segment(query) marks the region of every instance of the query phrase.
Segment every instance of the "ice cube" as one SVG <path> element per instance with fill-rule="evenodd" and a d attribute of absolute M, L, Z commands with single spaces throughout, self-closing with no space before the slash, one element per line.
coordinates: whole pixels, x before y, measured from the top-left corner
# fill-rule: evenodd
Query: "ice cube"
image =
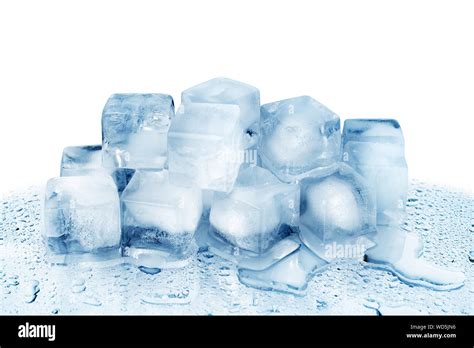
<path fill-rule="evenodd" d="M 103 110 L 102 121 L 103 166 L 111 168 L 129 168 L 136 169 L 140 168 L 155 169 L 162 169 L 166 163 L 167 143 L 167 134 L 171 121 L 174 116 L 174 103 L 171 96 L 163 94 L 114 94 L 108 100 Z"/>
<path fill-rule="evenodd" d="M 101 145 L 86 145 L 84 146 L 71 146 L 64 148 L 62 156 L 61 165 L 60 176 L 78 176 L 92 174 L 102 170 L 102 155 L 101 151 L 102 149 Z"/>
<path fill-rule="evenodd" d="M 262 270 L 255 270 L 239 267 L 238 274 L 239 280 L 245 285 L 265 290 L 272 290 L 295 294 L 296 295 L 303 295 L 309 281 L 316 271 L 321 270 L 327 265 L 327 262 L 317 256 L 302 244 L 297 249 L 281 260 L 267 268 Z"/>
<path fill-rule="evenodd" d="M 80 176 L 101 173 L 111 175 L 115 182 L 119 193 L 123 191 L 133 175 L 135 170 L 126 168 L 119 168 L 115 169 L 111 168 L 106 168 L 102 166 L 102 145 L 86 145 L 84 146 L 71 146 L 64 149 L 62 157 L 60 176 Z"/>
<path fill-rule="evenodd" d="M 344 145 L 350 141 L 372 142 L 379 143 L 389 143 L 398 144 L 404 146 L 404 138 L 398 121 L 391 119 L 347 119 L 344 123 L 343 135 L 342 140 Z"/>
<path fill-rule="evenodd" d="M 348 240 L 358 237 L 364 234 L 375 232 L 375 207 L 363 178 L 347 165 L 340 163 L 336 171 L 325 177 L 309 177 L 301 180 L 301 201 L 300 236 L 304 243 L 313 251 L 317 252 L 319 244 L 337 241 L 344 243 Z"/>
<path fill-rule="evenodd" d="M 240 248 L 231 244 L 220 235 L 214 232 L 210 229 L 208 220 L 203 219 L 195 235 L 196 241 L 201 250 L 207 250 L 214 254 L 219 256 L 234 263 L 240 267 L 248 269 L 260 270 L 265 269 L 293 252 L 301 245 L 292 238 L 293 234 L 288 237 L 277 242 L 270 248 L 266 251 L 262 253 L 258 253 Z"/>
<path fill-rule="evenodd" d="M 172 179 L 178 182 L 187 181 L 192 182 L 202 189 L 229 192 L 232 188 L 236 179 L 243 158 L 242 137 L 242 130 L 239 124 L 239 107 L 235 105 L 198 103 L 181 105 L 168 133 L 168 149 L 169 171 Z"/>
<path fill-rule="evenodd" d="M 407 232 L 401 228 L 389 226 L 377 226 L 377 232 L 373 239 L 376 245 L 370 249 L 366 251 L 367 258 L 370 262 L 379 263 L 385 262 L 393 264 L 400 260 L 403 255 L 403 252 L 407 236 Z M 417 257 L 422 251 L 423 247 L 420 240 L 420 245 L 415 249 L 418 249 Z"/>
<path fill-rule="evenodd" d="M 144 267 L 166 267 L 170 260 L 178 261 L 187 257 L 192 250 L 192 241 L 203 211 L 203 207 L 201 190 L 195 186 L 183 187 L 170 184 L 168 171 L 152 171 L 138 170 L 121 196 L 122 212 L 122 240 L 124 255 L 147 261 Z"/>
<path fill-rule="evenodd" d="M 423 247 L 420 237 L 415 233 L 406 233 L 393 226 L 378 227 L 378 232 L 375 240 L 377 244 L 374 248 L 367 251 L 367 260 L 369 263 L 365 266 L 388 270 L 394 274 L 401 280 L 409 284 L 420 285 L 427 287 L 434 290 L 452 290 L 463 286 L 466 280 L 464 273 L 458 269 L 441 267 L 421 258 Z"/>
<path fill-rule="evenodd" d="M 258 89 L 247 84 L 227 78 L 219 77 L 210 80 L 190 88 L 182 92 L 181 99 L 183 104 L 194 103 L 205 103 L 228 104 L 238 105 L 240 109 L 239 119 L 244 135 L 244 140 L 245 148 L 249 148 L 255 144 L 258 140 L 260 113 L 260 94 Z"/>
<path fill-rule="evenodd" d="M 408 186 L 408 170 L 404 155 L 404 138 L 399 124 L 396 120 L 386 119 L 351 119 L 345 121 L 343 135 L 343 149 L 342 160 L 351 166 L 363 176 L 368 184 L 377 206 L 377 225 L 399 225 L 404 215 Z"/>
<path fill-rule="evenodd" d="M 45 200 L 45 208 L 44 233 L 50 248 L 55 254 L 80 253 L 104 253 L 108 250 L 113 249 L 118 250 L 121 236 L 120 225 L 119 199 L 115 185 L 111 177 L 103 174 L 93 174 L 86 176 L 75 176 L 54 178 L 49 180 L 46 187 Z"/>
<path fill-rule="evenodd" d="M 242 170 L 231 193 L 216 195 L 211 206 L 210 215 L 211 232 L 217 234 L 236 247 L 258 253 L 262 253 L 269 249 L 276 242 L 287 236 L 296 225 L 299 212 L 299 187 L 294 184 L 281 183 L 278 179 L 267 170 L 259 167 L 247 167 Z"/>
<path fill-rule="evenodd" d="M 269 169 L 283 181 L 290 182 L 299 179 L 310 174 L 325 173 L 337 164 L 340 154 L 340 122 L 339 117 L 326 107 L 310 97 L 304 96 L 262 105 L 261 110 L 261 135 L 259 143 L 259 153 L 264 167 Z"/>

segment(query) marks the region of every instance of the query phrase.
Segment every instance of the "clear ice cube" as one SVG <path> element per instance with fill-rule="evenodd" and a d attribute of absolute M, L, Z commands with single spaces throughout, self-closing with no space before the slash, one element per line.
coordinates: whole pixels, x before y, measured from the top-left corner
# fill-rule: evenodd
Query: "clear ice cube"
<path fill-rule="evenodd" d="M 204 219 L 196 234 L 196 240 L 201 250 L 207 250 L 214 254 L 232 262 L 240 267 L 255 270 L 264 270 L 299 248 L 300 244 L 290 237 L 281 240 L 277 242 L 269 249 L 262 253 L 258 253 L 248 250 L 242 249 L 230 243 L 218 234 L 210 232 L 209 222 Z"/>
<path fill-rule="evenodd" d="M 283 181 L 288 182 L 294 181 L 310 174 L 314 175 L 319 172 L 324 173 L 335 166 L 339 159 L 341 138 L 339 117 L 326 107 L 310 97 L 305 96 L 288 99 L 261 106 L 261 134 L 259 142 L 259 153 L 264 167 L 269 169 Z"/>
<path fill-rule="evenodd" d="M 205 103 L 228 104 L 238 105 L 240 109 L 239 120 L 244 133 L 244 139 L 245 149 L 252 146 L 258 141 L 260 113 L 260 93 L 258 89 L 250 85 L 227 78 L 220 77 L 215 78 L 192 87 L 182 92 L 181 99 L 182 103 L 186 104 L 191 103 Z"/>
<path fill-rule="evenodd" d="M 168 156 L 170 177 L 177 182 L 192 182 L 202 189 L 227 192 L 231 190 L 237 177 L 240 166 L 243 160 L 242 130 L 239 123 L 239 107 L 235 105 L 200 103 L 190 103 L 181 105 L 168 133 Z"/>
<path fill-rule="evenodd" d="M 138 170 L 121 196 L 122 214 L 122 240 L 124 255 L 144 262 L 141 266 L 162 268 L 171 265 L 173 261 L 179 262 L 189 256 L 192 249 L 192 241 L 202 215 L 203 207 L 201 190 L 195 186 L 183 187 L 170 183 L 168 171 L 152 171 Z"/>
<path fill-rule="evenodd" d="M 281 182 L 267 170 L 259 167 L 246 167 L 240 173 L 233 190 L 228 194 L 218 194 L 212 203 L 210 213 L 211 232 L 219 236 L 236 247 L 258 253 L 263 253 L 278 241 L 287 236 L 296 225 L 299 212 L 299 187 L 294 184 L 286 184 Z"/>
<path fill-rule="evenodd" d="M 78 176 L 92 174 L 102 170 L 102 145 L 86 145 L 84 146 L 71 146 L 64 148 L 62 156 L 61 165 L 60 176 Z"/>
<path fill-rule="evenodd" d="M 382 143 L 389 143 L 398 144 L 404 146 L 404 138 L 398 121 L 391 119 L 348 119 L 344 121 L 343 138 L 342 136 L 343 146 L 347 143 L 351 141 Z"/>
<path fill-rule="evenodd" d="M 171 96 L 163 94 L 115 94 L 110 97 L 105 106 L 102 115 L 103 165 L 110 168 L 155 169 L 162 169 L 166 163 L 167 143 L 167 134 L 171 121 L 174 116 L 174 103 Z"/>
<path fill-rule="evenodd" d="M 60 176 L 80 176 L 101 173 L 111 175 L 115 182 L 119 193 L 123 191 L 133 175 L 135 170 L 126 168 L 119 168 L 115 169 L 111 168 L 106 168 L 102 166 L 102 145 L 86 145 L 84 146 L 71 146 L 65 148 L 62 155 Z"/>
<path fill-rule="evenodd" d="M 300 236 L 304 243 L 316 253 L 321 243 L 329 243 L 333 241 L 344 243 L 349 239 L 353 239 L 362 235 L 375 232 L 375 207 L 363 178 L 347 165 L 341 163 L 336 171 L 325 177 L 309 177 L 301 180 L 301 195 Z"/>
<path fill-rule="evenodd" d="M 377 206 L 377 225 L 399 225 L 404 215 L 408 186 L 408 171 L 404 153 L 404 138 L 399 124 L 396 120 L 388 119 L 351 119 L 345 121 L 343 133 L 343 147 L 342 160 L 351 166 L 363 176 L 368 184 Z"/>
<path fill-rule="evenodd" d="M 120 244 L 120 221 L 119 198 L 114 182 L 110 176 L 101 174 L 95 174 L 87 176 L 75 176 L 54 178 L 49 180 L 46 187 L 44 212 L 45 216 L 44 223 L 44 234 L 47 240 L 50 250 L 57 254 L 78 253 L 104 253 L 112 248 L 118 250 Z"/>

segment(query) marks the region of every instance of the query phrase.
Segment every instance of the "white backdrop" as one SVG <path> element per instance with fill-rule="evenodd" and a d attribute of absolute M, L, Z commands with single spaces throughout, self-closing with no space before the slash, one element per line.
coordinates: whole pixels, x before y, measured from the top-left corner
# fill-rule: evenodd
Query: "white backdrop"
<path fill-rule="evenodd" d="M 225 76 L 246 82 L 260 88 L 263 103 L 304 94 L 311 95 L 340 115 L 342 119 L 354 117 L 391 117 L 400 121 L 406 137 L 407 157 L 411 177 L 458 187 L 473 188 L 474 64 L 474 1 L 372 1 L 260 0 L 78 1 L 21 1 L 0 1 L 0 192 L 42 182 L 57 174 L 63 146 L 100 143 L 100 113 L 109 95 L 115 92 L 159 92 L 172 94 L 178 105 L 180 90 L 216 76 Z"/>

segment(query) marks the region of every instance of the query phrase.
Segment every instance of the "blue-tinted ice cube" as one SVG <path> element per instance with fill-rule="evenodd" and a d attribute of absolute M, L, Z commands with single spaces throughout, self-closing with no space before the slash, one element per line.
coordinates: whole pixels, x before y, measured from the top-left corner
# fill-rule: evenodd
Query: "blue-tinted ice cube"
<path fill-rule="evenodd" d="M 110 249 L 118 249 L 120 245 L 120 221 L 119 198 L 114 182 L 110 176 L 102 174 L 93 174 L 86 176 L 75 176 L 54 178 L 49 180 L 46 187 L 44 218 L 44 234 L 51 250 L 56 254 L 77 253 L 100 253 Z"/>
<path fill-rule="evenodd" d="M 260 94 L 257 88 L 241 82 L 226 78 L 215 78 L 192 87 L 182 92 L 181 99 L 183 104 L 194 103 L 205 103 L 228 104 L 238 105 L 240 109 L 239 120 L 244 133 L 244 140 L 245 148 L 249 148 L 257 142 L 259 130 L 260 110 Z"/>
<path fill-rule="evenodd" d="M 171 121 L 174 116 L 174 103 L 171 96 L 163 94 L 114 94 L 108 100 L 103 110 L 102 121 L 103 166 L 113 168 L 129 168 L 136 169 L 140 168 L 157 169 L 163 168 L 166 162 L 167 144 L 167 134 Z"/>
<path fill-rule="evenodd" d="M 231 190 L 233 186 L 243 159 L 242 132 L 239 122 L 240 113 L 238 105 L 198 103 L 181 105 L 168 133 L 168 156 L 170 177 L 178 182 L 185 181 L 193 182 L 202 189 L 227 192 Z"/>
<path fill-rule="evenodd" d="M 220 235 L 209 229 L 209 222 L 204 220 L 204 222 L 200 227 L 196 237 L 197 243 L 201 248 L 232 262 L 242 268 L 256 270 L 264 270 L 285 257 L 294 251 L 299 248 L 300 244 L 294 241 L 294 238 L 286 238 L 278 241 L 270 248 L 264 252 L 260 253 L 240 248 L 230 243 Z"/>
<path fill-rule="evenodd" d="M 341 163 L 336 171 L 325 177 L 309 177 L 301 180 L 301 195 L 300 236 L 304 243 L 312 250 L 316 252 L 316 245 L 333 241 L 344 241 L 369 233 L 375 232 L 375 207 L 368 189 L 363 178 L 350 167 Z"/>
<path fill-rule="evenodd" d="M 280 240 L 287 236 L 296 225 L 299 213 L 299 187 L 294 184 L 286 184 L 281 182 L 268 170 L 258 167 L 246 167 L 240 173 L 233 190 L 228 194 L 216 195 L 211 206 L 210 215 L 211 233 L 218 235 L 229 243 L 238 248 L 258 253 L 263 253 Z"/>
<path fill-rule="evenodd" d="M 123 245 L 124 255 L 146 262 L 141 266 L 164 268 L 172 262 L 187 258 L 192 248 L 191 243 L 201 218 L 203 207 L 201 190 L 194 186 L 176 186 L 170 182 L 168 171 L 146 171 L 138 170 L 121 196 Z"/>
<path fill-rule="evenodd" d="M 404 138 L 398 121 L 391 119 L 347 119 L 344 123 L 343 135 L 342 138 L 343 146 L 347 143 L 351 141 L 382 143 L 389 143 L 398 144 L 404 147 Z"/>
<path fill-rule="evenodd" d="M 259 142 L 259 153 L 264 167 L 269 169 L 283 181 L 290 182 L 311 174 L 322 173 L 335 166 L 340 157 L 340 122 L 339 117 L 326 107 L 310 97 L 303 96 L 263 105 L 261 109 L 261 136 Z"/>
<path fill-rule="evenodd" d="M 84 146 L 71 146 L 64 148 L 62 156 L 61 165 L 60 176 L 78 176 L 92 174 L 102 170 L 102 145 L 86 145 Z"/>
<path fill-rule="evenodd" d="M 102 166 L 102 145 L 87 145 L 85 146 L 71 146 L 65 148 L 62 155 L 60 176 L 77 176 L 90 175 L 100 173 L 111 175 L 115 182 L 119 193 L 123 191 L 133 175 L 135 170 L 126 168 L 106 168 Z"/>
<path fill-rule="evenodd" d="M 368 184 L 377 206 L 377 225 L 398 225 L 403 219 L 408 187 L 408 171 L 404 153 L 404 138 L 399 124 L 396 120 L 388 119 L 351 119 L 345 121 L 343 135 L 343 147 L 342 160 L 351 166 L 363 176 Z"/>
<path fill-rule="evenodd" d="M 321 270 L 328 263 L 317 256 L 306 247 L 301 242 L 297 249 L 279 261 L 265 269 L 261 270 L 251 269 L 244 267 L 239 267 L 238 274 L 239 280 L 245 285 L 265 290 L 272 290 L 295 294 L 296 295 L 303 295 L 309 281 L 316 271 Z M 291 239 L 298 240 L 297 238 L 289 237 Z"/>

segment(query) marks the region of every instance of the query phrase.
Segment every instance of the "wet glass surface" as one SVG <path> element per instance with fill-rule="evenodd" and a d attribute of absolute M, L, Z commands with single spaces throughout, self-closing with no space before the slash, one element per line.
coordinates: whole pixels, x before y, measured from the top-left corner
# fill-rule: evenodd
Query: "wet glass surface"
<path fill-rule="evenodd" d="M 410 314 L 474 314 L 473 252 L 474 229 L 473 198 L 467 193 L 414 181 L 411 185 L 407 207 L 407 218 L 402 228 L 421 237 L 424 247 L 422 258 L 439 266 L 458 269 L 464 272 L 466 279 L 464 286 L 450 291 L 436 291 L 426 287 L 407 284 L 387 271 L 375 269 L 358 260 L 335 260 L 325 271 L 315 275 L 308 285 L 305 296 L 297 296 L 248 288 L 239 282 L 234 264 L 208 252 L 200 252 L 185 269 L 150 272 L 128 264 L 112 263 L 53 266 L 47 262 L 45 245 L 40 232 L 42 195 L 39 188 L 31 188 L 22 192 L 14 192 L 0 199 L 0 314 L 266 314 L 364 314 L 369 315 Z"/>

